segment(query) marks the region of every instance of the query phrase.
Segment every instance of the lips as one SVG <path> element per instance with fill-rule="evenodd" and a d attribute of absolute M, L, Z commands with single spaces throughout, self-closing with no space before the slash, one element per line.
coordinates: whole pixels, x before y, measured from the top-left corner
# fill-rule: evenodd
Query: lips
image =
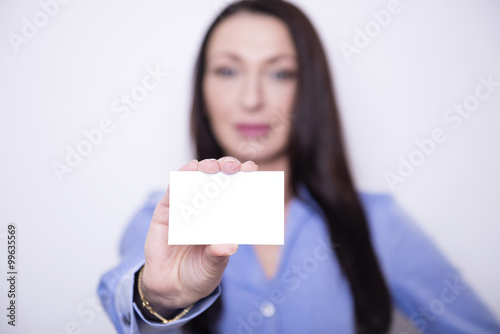
<path fill-rule="evenodd" d="M 263 124 L 255 124 L 241 123 L 236 125 L 236 128 L 241 135 L 248 138 L 259 138 L 265 136 L 271 129 L 269 125 Z"/>

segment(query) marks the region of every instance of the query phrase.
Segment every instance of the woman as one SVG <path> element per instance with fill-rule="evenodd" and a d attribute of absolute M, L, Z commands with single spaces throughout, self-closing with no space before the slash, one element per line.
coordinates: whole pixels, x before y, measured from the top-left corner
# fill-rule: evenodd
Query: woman
<path fill-rule="evenodd" d="M 293 5 L 276 0 L 238 2 L 227 7 L 208 29 L 197 60 L 192 111 L 192 130 L 198 159 L 183 166 L 181 170 L 233 173 L 260 170 L 284 170 L 286 177 L 285 246 L 243 246 L 231 245 L 175 246 L 167 245 L 169 200 L 168 191 L 161 199 L 153 196 L 128 227 L 121 244 L 122 263 L 103 277 L 99 290 L 102 302 L 119 332 L 161 333 L 182 330 L 195 333 L 387 333 L 390 327 L 392 307 L 398 307 L 420 331 L 432 333 L 500 333 L 500 328 L 494 319 L 433 245 L 386 195 L 358 194 L 354 188 L 342 141 L 342 135 L 326 58 L 318 36 L 307 18 Z M 174 320 L 162 325 L 163 319 Z"/>

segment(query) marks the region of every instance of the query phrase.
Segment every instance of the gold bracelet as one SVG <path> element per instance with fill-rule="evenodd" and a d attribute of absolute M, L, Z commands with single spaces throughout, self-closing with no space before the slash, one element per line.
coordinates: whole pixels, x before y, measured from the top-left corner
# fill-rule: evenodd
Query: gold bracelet
<path fill-rule="evenodd" d="M 138 289 L 140 297 L 142 302 L 142 306 L 146 308 L 149 312 L 158 318 L 163 324 L 167 324 L 176 321 L 180 319 L 189 312 L 192 308 L 194 304 L 191 305 L 182 310 L 178 315 L 171 319 L 166 319 L 159 314 L 153 310 L 148 301 L 146 300 L 142 291 L 142 276 L 144 268 L 144 266 L 142 266 L 139 272 L 138 283 Z"/>

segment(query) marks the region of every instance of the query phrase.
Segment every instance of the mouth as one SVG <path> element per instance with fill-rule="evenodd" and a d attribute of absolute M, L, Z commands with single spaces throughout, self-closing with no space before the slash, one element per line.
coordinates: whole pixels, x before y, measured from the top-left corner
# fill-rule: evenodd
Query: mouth
<path fill-rule="evenodd" d="M 270 132 L 271 128 L 269 125 L 265 124 L 254 124 L 244 123 L 240 123 L 236 125 L 236 128 L 241 135 L 247 138 L 256 139 L 260 138 L 267 135 Z"/>

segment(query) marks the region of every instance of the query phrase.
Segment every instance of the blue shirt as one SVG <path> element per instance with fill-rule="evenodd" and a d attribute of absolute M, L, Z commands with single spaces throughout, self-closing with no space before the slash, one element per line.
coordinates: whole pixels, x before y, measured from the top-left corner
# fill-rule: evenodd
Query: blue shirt
<path fill-rule="evenodd" d="M 326 225 L 307 192 L 302 190 L 307 202 L 294 197 L 289 204 L 285 240 L 277 272 L 271 280 L 267 279 L 251 245 L 240 245 L 236 254 L 231 257 L 220 285 L 212 294 L 196 303 L 192 310 L 180 320 L 166 325 L 155 323 L 145 319 L 133 301 L 134 275 L 144 263 L 144 243 L 154 210 L 163 193 L 152 194 L 143 209 L 138 212 L 124 233 L 120 246 L 121 263 L 102 277 L 98 290 L 101 301 L 119 333 L 177 333 L 181 326 L 208 308 L 219 296 L 223 298 L 224 310 L 219 325 L 219 333 L 354 333 L 353 301 L 348 284 L 331 249 L 329 236 Z M 433 243 L 400 208 L 389 195 L 362 193 L 361 198 L 368 219 L 373 245 L 390 291 L 394 305 L 404 314 L 420 333 L 500 333 L 500 325 L 475 295 L 472 287 L 463 280 L 460 274 L 443 256 Z"/>

